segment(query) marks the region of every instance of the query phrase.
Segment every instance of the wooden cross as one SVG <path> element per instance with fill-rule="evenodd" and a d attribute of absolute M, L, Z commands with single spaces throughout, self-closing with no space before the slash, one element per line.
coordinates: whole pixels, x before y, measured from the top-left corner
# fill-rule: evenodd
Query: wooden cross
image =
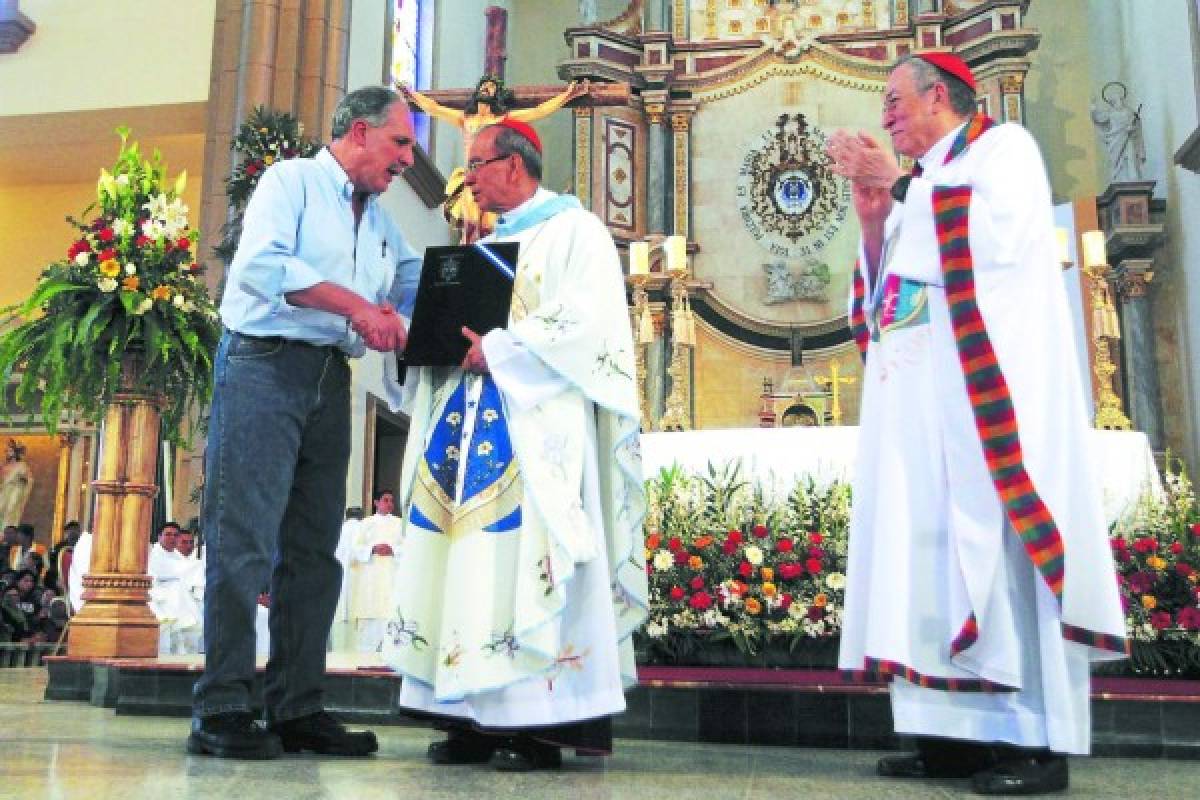
<path fill-rule="evenodd" d="M 832 392 L 831 417 L 834 425 L 840 425 L 842 414 L 840 403 L 840 390 L 842 385 L 852 385 L 857 381 L 854 375 L 842 375 L 839 361 L 835 358 L 829 362 L 829 376 L 817 376 L 813 379 L 820 385 L 828 388 Z"/>

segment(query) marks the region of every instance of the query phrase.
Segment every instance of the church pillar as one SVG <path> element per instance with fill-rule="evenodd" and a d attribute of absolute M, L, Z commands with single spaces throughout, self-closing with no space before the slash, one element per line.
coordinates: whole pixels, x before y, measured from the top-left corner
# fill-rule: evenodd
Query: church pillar
<path fill-rule="evenodd" d="M 693 109 L 673 109 L 670 117 L 672 132 L 672 232 L 690 240 L 690 125 Z"/>
<path fill-rule="evenodd" d="M 654 92 L 650 98 L 645 95 L 643 108 L 647 118 L 648 127 L 647 156 L 647 232 L 651 234 L 669 232 L 667 217 L 667 194 L 668 190 L 667 169 L 667 143 L 664 126 L 665 92 Z"/>
<path fill-rule="evenodd" d="M 680 40 L 684 40 L 688 38 L 689 25 L 688 24 L 688 0 L 662 0 L 664 3 L 669 1 L 671 4 L 671 25 L 670 29 L 675 39 Z"/>
<path fill-rule="evenodd" d="M 1000 76 L 1003 121 L 1024 124 L 1023 88 L 1024 75 L 1017 73 Z"/>
<path fill-rule="evenodd" d="M 592 160 L 593 138 L 593 117 L 592 108 L 584 106 L 572 109 L 574 126 L 574 165 L 575 169 L 574 182 L 574 192 L 584 208 L 592 209 Z"/>
<path fill-rule="evenodd" d="M 1121 305 L 1121 321 L 1128 405 L 1134 427 L 1145 432 L 1155 452 L 1163 448 L 1163 430 L 1154 340 L 1154 331 L 1147 289 L 1153 274 L 1153 261 L 1146 259 L 1128 259 L 1119 263 L 1115 270 L 1115 281 Z"/>
<path fill-rule="evenodd" d="M 644 31 L 670 31 L 670 6 L 671 0 L 646 0 L 644 11 Z"/>

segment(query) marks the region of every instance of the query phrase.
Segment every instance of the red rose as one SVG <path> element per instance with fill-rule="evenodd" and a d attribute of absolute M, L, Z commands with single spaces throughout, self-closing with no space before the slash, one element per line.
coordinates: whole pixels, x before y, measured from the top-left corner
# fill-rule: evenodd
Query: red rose
<path fill-rule="evenodd" d="M 809 547 L 808 553 L 811 558 L 816 559 L 820 559 L 825 556 L 825 552 L 819 547 Z"/>
<path fill-rule="evenodd" d="M 737 549 L 737 542 L 731 538 L 726 539 L 722 546 L 722 552 L 726 555 L 731 555 L 735 553 Z"/>
<path fill-rule="evenodd" d="M 1173 542 L 1170 546 L 1170 553 L 1177 555 L 1183 552 L 1184 549 L 1182 544 L 1179 542 Z"/>
<path fill-rule="evenodd" d="M 1155 611 L 1150 616 L 1150 624 L 1157 630 L 1162 630 L 1171 627 L 1173 621 L 1170 613 L 1165 611 Z"/>
<path fill-rule="evenodd" d="M 1157 550 L 1158 544 L 1154 538 L 1146 537 L 1135 540 L 1133 547 L 1136 551 L 1143 554 L 1151 553 Z"/>
<path fill-rule="evenodd" d="M 668 549 L 674 552 L 677 552 L 682 549 L 682 540 L 678 537 L 671 537 L 668 542 Z"/>
<path fill-rule="evenodd" d="M 1189 565 L 1183 562 L 1175 564 L 1175 571 L 1180 575 L 1186 578 L 1192 575 L 1196 571 Z"/>
<path fill-rule="evenodd" d="M 1116 553 L 1117 560 L 1123 563 L 1128 563 L 1132 558 L 1132 554 L 1127 550 L 1121 550 Z"/>
<path fill-rule="evenodd" d="M 116 258 L 116 253 L 115 249 L 111 248 L 107 248 L 99 253 L 98 258 L 99 261 L 104 261 Z"/>
<path fill-rule="evenodd" d="M 244 167 L 244 172 L 246 175 L 251 177 L 257 174 L 259 170 L 259 168 L 255 162 L 248 162 Z"/>
<path fill-rule="evenodd" d="M 151 239 L 147 236 L 143 234 L 139 234 L 135 240 L 135 245 L 138 247 L 145 247 L 151 244 Z"/>
<path fill-rule="evenodd" d="M 783 553 L 791 552 L 794 546 L 792 541 L 789 539 L 780 539 L 776 546 L 777 551 Z"/>
<path fill-rule="evenodd" d="M 706 592 L 701 591 L 693 594 L 689 601 L 689 605 L 694 609 L 699 610 L 706 610 L 712 606 L 713 600 L 711 596 Z"/>
<path fill-rule="evenodd" d="M 72 244 L 68 251 L 69 258 L 73 258 L 80 253 L 90 252 L 92 249 L 90 242 L 85 239 L 81 239 Z"/>
<path fill-rule="evenodd" d="M 728 534 L 728 539 L 736 543 L 740 543 L 743 541 L 743 537 L 740 531 L 735 529 L 731 529 Z"/>
<path fill-rule="evenodd" d="M 690 585 L 692 589 L 698 591 L 704 588 L 705 584 L 704 578 L 701 576 L 696 576 L 691 580 Z"/>
<path fill-rule="evenodd" d="M 114 231 L 109 227 L 105 227 L 99 231 L 98 236 L 101 241 L 106 242 L 111 242 L 115 237 Z"/>
<path fill-rule="evenodd" d="M 686 550 L 679 550 L 674 553 L 674 561 L 676 565 L 682 566 L 687 565 L 690 557 Z"/>
<path fill-rule="evenodd" d="M 1200 609 L 1192 607 L 1187 607 L 1179 611 L 1177 620 L 1177 624 L 1187 630 L 1200 630 Z"/>
<path fill-rule="evenodd" d="M 783 580 L 792 580 L 800 577 L 803 573 L 802 565 L 792 562 L 780 564 L 778 571 L 779 577 Z"/>
<path fill-rule="evenodd" d="M 792 595 L 788 593 L 784 593 L 780 595 L 780 608 L 785 611 L 789 608 L 793 601 Z"/>
<path fill-rule="evenodd" d="M 815 545 L 823 543 L 823 537 L 820 533 L 816 532 L 809 532 L 809 541 Z"/>
<path fill-rule="evenodd" d="M 742 561 L 738 569 L 739 574 L 744 578 L 748 578 L 753 574 L 754 570 L 753 566 L 748 561 Z"/>
<path fill-rule="evenodd" d="M 1111 541 L 1111 545 L 1114 550 L 1118 551 L 1127 550 L 1127 544 L 1123 538 L 1118 536 L 1119 537 L 1114 537 Z"/>
<path fill-rule="evenodd" d="M 681 601 L 685 598 L 685 593 L 684 589 L 678 586 L 675 586 L 671 588 L 669 595 L 671 600 L 677 602 Z"/>
<path fill-rule="evenodd" d="M 818 621 L 824 618 L 825 612 L 823 608 L 814 605 L 809 607 L 807 614 L 808 618 L 813 621 Z"/>
<path fill-rule="evenodd" d="M 1194 536 L 1200 537 L 1200 522 L 1191 525 L 1191 531 Z"/>
<path fill-rule="evenodd" d="M 769 534 L 767 527 L 763 525 L 756 525 L 753 529 L 753 535 L 758 538 L 766 538 Z"/>
<path fill-rule="evenodd" d="M 820 574 L 822 570 L 822 564 L 820 560 L 813 558 L 811 558 L 806 561 L 805 566 L 808 572 L 814 575 Z"/>
<path fill-rule="evenodd" d="M 188 250 L 191 246 L 191 240 L 187 237 L 182 237 L 176 242 L 175 246 L 179 249 L 184 250 Z"/>

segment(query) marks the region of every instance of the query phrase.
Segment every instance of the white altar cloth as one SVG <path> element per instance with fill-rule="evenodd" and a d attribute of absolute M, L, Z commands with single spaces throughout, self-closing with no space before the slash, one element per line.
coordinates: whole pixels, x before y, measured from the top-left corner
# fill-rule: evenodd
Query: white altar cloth
<path fill-rule="evenodd" d="M 657 432 L 642 435 L 643 469 L 646 478 L 653 478 L 664 468 L 677 464 L 689 471 L 707 473 L 709 463 L 719 468 L 740 458 L 743 478 L 755 480 L 769 490 L 787 492 L 798 478 L 808 475 L 821 485 L 839 479 L 850 480 L 857 447 L 858 427 L 791 427 L 785 428 L 715 429 L 681 432 Z M 1101 483 L 1106 520 L 1111 524 L 1147 490 L 1161 494 L 1162 487 L 1147 437 L 1140 432 L 1094 430 L 1092 460 Z"/>

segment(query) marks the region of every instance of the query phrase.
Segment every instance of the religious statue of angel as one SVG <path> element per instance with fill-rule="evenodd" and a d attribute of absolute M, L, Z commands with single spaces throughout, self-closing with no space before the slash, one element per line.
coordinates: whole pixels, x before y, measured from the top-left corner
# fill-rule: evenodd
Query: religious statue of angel
<path fill-rule="evenodd" d="M 541 119 L 564 107 L 569 102 L 590 92 L 589 81 L 571 82 L 561 93 L 538 105 L 527 109 L 512 108 L 516 102 L 515 94 L 506 88 L 502 79 L 495 75 L 485 74 L 480 79 L 465 108 L 461 110 L 446 107 L 404 83 L 397 84 L 398 90 L 417 107 L 434 118 L 452 123 L 462 131 L 465 158 L 476 135 L 484 128 L 508 117 L 527 123 Z M 468 244 L 489 233 L 495 225 L 495 215 L 482 213 L 475 202 L 470 189 L 465 183 L 465 165 L 454 170 L 447 181 L 444 209 L 448 221 L 461 232 L 461 243 Z"/>

